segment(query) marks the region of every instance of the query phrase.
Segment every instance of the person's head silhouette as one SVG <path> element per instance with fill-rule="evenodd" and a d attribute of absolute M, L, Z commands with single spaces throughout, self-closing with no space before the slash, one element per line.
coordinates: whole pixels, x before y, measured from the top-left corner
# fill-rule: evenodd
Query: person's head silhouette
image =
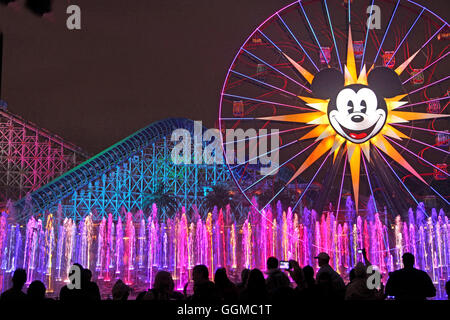
<path fill-rule="evenodd" d="M 82 269 L 81 270 L 81 284 L 82 288 L 86 288 L 88 287 L 92 277 L 92 272 L 88 269 L 84 268 Z"/>
<path fill-rule="evenodd" d="M 303 273 L 305 280 L 305 281 L 309 282 L 313 282 L 314 280 L 314 269 L 310 266 L 308 265 L 303 268 Z"/>
<path fill-rule="evenodd" d="M 263 273 L 258 269 L 255 268 L 250 271 L 249 276 L 247 283 L 247 289 L 253 292 L 261 292 L 265 290 L 265 281 Z"/>
<path fill-rule="evenodd" d="M 319 255 L 314 258 L 317 259 L 318 259 L 318 263 L 319 267 L 325 266 L 328 265 L 330 258 L 330 257 L 327 253 L 323 252 L 322 251 Z"/>
<path fill-rule="evenodd" d="M 18 268 L 20 269 L 16 269 L 13 275 L 12 279 L 13 287 L 19 289 L 20 291 L 23 287 L 27 279 L 26 271 L 24 269 Z"/>
<path fill-rule="evenodd" d="M 91 281 L 92 277 L 92 271 L 88 269 L 85 268 L 83 269 L 85 273 L 85 277 L 87 281 Z"/>
<path fill-rule="evenodd" d="M 196 265 L 193 269 L 192 273 L 194 284 L 197 283 L 201 283 L 205 282 L 209 280 L 209 273 L 208 268 L 204 265 Z"/>
<path fill-rule="evenodd" d="M 245 285 L 247 282 L 249 275 L 250 271 L 251 270 L 246 268 L 241 271 L 241 282 Z"/>
<path fill-rule="evenodd" d="M 113 300 L 127 300 L 130 292 L 130 289 L 121 279 L 117 280 L 112 289 Z"/>
<path fill-rule="evenodd" d="M 174 282 L 172 277 L 170 273 L 166 271 L 158 271 L 158 273 L 156 274 L 153 286 L 153 289 L 166 294 L 170 294 L 174 289 Z"/>
<path fill-rule="evenodd" d="M 270 270 L 277 269 L 278 267 L 279 262 L 277 258 L 273 257 L 269 257 L 267 260 L 267 269 Z"/>
<path fill-rule="evenodd" d="M 408 253 L 404 253 L 402 257 L 404 267 L 407 268 L 413 268 L 415 262 L 415 258 L 413 254 L 406 252 Z"/>
<path fill-rule="evenodd" d="M 37 280 L 36 280 L 30 283 L 27 291 L 27 295 L 29 299 L 35 301 L 44 300 L 45 298 L 45 294 L 46 290 L 45 286 L 41 281 Z"/>
<path fill-rule="evenodd" d="M 230 281 L 227 275 L 226 270 L 225 268 L 218 268 L 215 273 L 214 280 L 216 286 L 224 287 L 230 283 Z"/>

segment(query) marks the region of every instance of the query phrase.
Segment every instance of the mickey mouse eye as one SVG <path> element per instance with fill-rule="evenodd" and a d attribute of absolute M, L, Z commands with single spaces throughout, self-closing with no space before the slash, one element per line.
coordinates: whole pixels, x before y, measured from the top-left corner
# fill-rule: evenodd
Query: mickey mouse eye
<path fill-rule="evenodd" d="M 351 100 L 347 102 L 349 103 L 347 105 L 348 109 L 348 112 L 349 114 L 354 112 L 354 104 L 352 100 Z"/>
<path fill-rule="evenodd" d="M 356 101 L 358 101 L 357 106 L 357 111 L 360 112 L 365 113 L 369 112 L 369 113 L 373 112 L 377 109 L 377 105 L 378 103 L 377 98 L 375 94 L 371 89 L 367 88 L 362 88 L 357 92 L 357 96 Z"/>
<path fill-rule="evenodd" d="M 344 88 L 346 89 L 341 90 L 337 96 L 336 99 L 336 107 L 339 112 L 343 115 L 347 113 L 353 113 L 355 108 L 355 107 L 359 106 L 359 102 L 360 100 L 357 96 L 355 91 L 353 89 L 349 88 Z"/>
<path fill-rule="evenodd" d="M 361 107 L 361 112 L 364 113 L 366 113 L 367 108 L 367 104 L 365 100 L 362 100 L 360 104 L 362 108 Z"/>

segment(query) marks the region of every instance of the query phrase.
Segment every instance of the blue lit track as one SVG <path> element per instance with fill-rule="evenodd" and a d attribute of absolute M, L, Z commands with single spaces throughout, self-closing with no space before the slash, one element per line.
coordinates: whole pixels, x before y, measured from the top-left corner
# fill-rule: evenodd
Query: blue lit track
<path fill-rule="evenodd" d="M 166 136 L 170 136 L 173 130 L 180 128 L 184 128 L 192 132 L 194 124 L 192 120 L 181 118 L 170 118 L 153 123 L 122 140 L 103 151 L 47 184 L 33 192 L 29 195 L 34 212 L 43 212 L 54 206 L 63 199 L 71 195 L 76 191 L 82 188 L 92 181 L 100 177 L 107 172 L 124 162 L 143 149 Z M 14 204 L 19 220 L 26 219 L 28 214 L 26 208 L 26 196 Z"/>

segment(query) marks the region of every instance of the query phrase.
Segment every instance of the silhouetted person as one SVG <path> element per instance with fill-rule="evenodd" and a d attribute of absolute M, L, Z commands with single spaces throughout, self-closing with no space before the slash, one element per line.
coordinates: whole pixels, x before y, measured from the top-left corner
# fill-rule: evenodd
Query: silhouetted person
<path fill-rule="evenodd" d="M 239 292 L 241 292 L 245 289 L 248 279 L 250 271 L 250 270 L 246 268 L 241 271 L 241 282 L 237 284 L 237 289 L 238 287 Z"/>
<path fill-rule="evenodd" d="M 367 282 L 368 277 L 366 267 L 362 262 L 358 262 L 354 269 L 354 278 L 348 285 L 346 289 L 345 296 L 345 300 L 383 300 L 384 298 L 382 292 L 375 289 L 369 289 Z"/>
<path fill-rule="evenodd" d="M 32 281 L 27 290 L 27 296 L 28 300 L 35 301 L 43 301 L 45 300 L 45 296 L 46 290 L 45 286 L 41 281 L 37 280 L 33 281 L 33 283 Z"/>
<path fill-rule="evenodd" d="M 100 291 L 98 286 L 95 282 L 91 281 L 92 277 L 92 272 L 88 269 L 84 268 L 82 271 L 82 279 L 85 279 L 84 280 L 86 291 L 87 296 L 88 294 L 89 300 L 96 301 L 97 301 L 101 300 L 101 296 Z"/>
<path fill-rule="evenodd" d="M 317 298 L 320 300 L 336 300 L 338 297 L 337 292 L 333 285 L 333 282 L 329 273 L 324 272 L 319 275 L 316 276 L 317 288 Z"/>
<path fill-rule="evenodd" d="M 26 300 L 26 295 L 22 290 L 27 278 L 26 271 L 23 269 L 18 268 L 20 269 L 16 269 L 13 275 L 12 280 L 13 286 L 9 289 L 2 293 L 0 297 L 0 301 L 2 302 L 17 301 L 22 301 Z"/>
<path fill-rule="evenodd" d="M 288 270 L 291 277 L 293 279 L 297 286 L 297 288 L 301 287 L 303 283 L 303 273 L 302 269 L 299 265 L 297 261 L 293 260 L 289 260 L 289 270 Z"/>
<path fill-rule="evenodd" d="M 279 269 L 279 263 L 277 258 L 273 257 L 269 257 L 267 260 L 267 272 L 268 276 L 266 280 L 266 285 L 269 296 L 272 296 L 275 292 L 277 290 L 282 287 L 290 287 L 290 281 L 288 277 L 284 272 Z"/>
<path fill-rule="evenodd" d="M 142 291 L 136 296 L 136 300 L 138 301 L 142 301 L 145 296 L 147 293 L 147 291 Z"/>
<path fill-rule="evenodd" d="M 193 284 L 194 282 L 193 292 L 194 292 L 190 299 L 195 302 L 208 302 L 210 303 L 219 301 L 214 283 L 209 280 L 209 271 L 205 265 L 197 265 L 193 268 L 192 272 Z"/>
<path fill-rule="evenodd" d="M 330 279 L 328 280 L 331 281 L 331 285 L 334 293 L 333 294 L 334 297 L 339 297 L 344 298 L 345 283 L 342 278 L 329 264 L 330 257 L 326 252 L 322 252 L 314 258 L 318 260 L 318 264 L 320 268 L 318 271 L 316 277 L 318 283 L 320 278 L 322 278 L 322 287 L 325 286 L 326 279 Z M 329 277 L 320 277 L 324 274 L 328 274 Z"/>
<path fill-rule="evenodd" d="M 449 301 L 450 299 L 450 280 L 446 282 L 445 287 L 446 293 Z"/>
<path fill-rule="evenodd" d="M 243 302 L 256 302 L 260 303 L 268 301 L 268 296 L 266 286 L 266 284 L 263 273 L 258 269 L 254 268 L 256 269 L 251 270 L 248 277 L 247 284 L 245 288 L 241 294 L 240 300 Z"/>
<path fill-rule="evenodd" d="M 404 253 L 402 257 L 404 268 L 391 273 L 387 282 L 385 291 L 387 296 L 394 296 L 396 300 L 424 300 L 428 297 L 434 297 L 436 294 L 436 290 L 430 277 L 426 272 L 414 268 L 415 259 L 413 254 L 409 253 Z"/>
<path fill-rule="evenodd" d="M 298 293 L 300 297 L 300 299 L 305 300 L 313 300 L 317 298 L 317 286 L 314 277 L 314 270 L 311 266 L 307 265 L 302 269 L 303 275 L 303 280 L 301 286 L 296 290 L 300 291 Z"/>
<path fill-rule="evenodd" d="M 153 288 L 148 291 L 143 298 L 143 300 L 155 300 L 159 301 L 176 300 L 182 300 L 183 297 L 181 293 L 174 291 L 174 287 L 175 285 L 172 277 L 170 273 L 166 271 L 158 271 L 153 284 Z"/>
<path fill-rule="evenodd" d="M 120 279 L 118 279 L 114 285 L 112 289 L 112 294 L 113 300 L 120 301 L 124 301 L 128 300 L 128 297 L 130 293 L 130 288 Z"/>
<path fill-rule="evenodd" d="M 355 270 L 356 269 L 352 268 L 349 273 L 349 283 L 351 283 L 355 278 Z"/>
<path fill-rule="evenodd" d="M 61 288 L 59 297 L 60 301 L 78 301 L 76 302 L 85 301 L 96 301 L 100 300 L 100 294 L 98 286 L 94 283 L 90 281 L 92 274 L 89 269 L 84 269 L 80 264 L 76 263 L 73 265 L 78 267 L 80 270 L 80 288 L 76 288 L 71 289 L 66 285 Z"/>
<path fill-rule="evenodd" d="M 215 288 L 220 300 L 226 302 L 235 302 L 238 297 L 238 290 L 234 283 L 231 282 L 228 277 L 225 268 L 218 268 L 215 273 L 214 280 Z"/>

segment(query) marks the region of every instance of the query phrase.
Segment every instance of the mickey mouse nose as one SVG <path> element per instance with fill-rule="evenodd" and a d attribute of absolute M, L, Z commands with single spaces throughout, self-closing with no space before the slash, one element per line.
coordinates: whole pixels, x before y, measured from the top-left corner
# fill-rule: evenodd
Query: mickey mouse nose
<path fill-rule="evenodd" d="M 354 122 L 361 122 L 365 119 L 360 115 L 355 115 L 351 117 L 351 120 Z"/>

